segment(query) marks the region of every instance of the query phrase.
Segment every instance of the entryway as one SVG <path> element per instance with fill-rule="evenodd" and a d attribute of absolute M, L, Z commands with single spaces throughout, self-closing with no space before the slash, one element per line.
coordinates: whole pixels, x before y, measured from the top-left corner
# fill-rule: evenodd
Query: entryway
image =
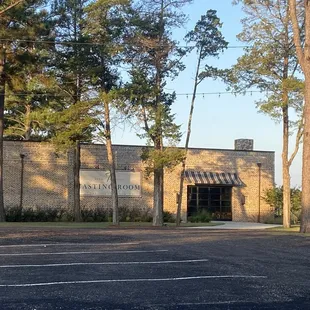
<path fill-rule="evenodd" d="M 232 186 L 215 186 L 205 185 L 191 185 L 187 186 L 187 217 L 205 211 L 209 213 L 214 220 L 219 220 L 232 221 Z"/>

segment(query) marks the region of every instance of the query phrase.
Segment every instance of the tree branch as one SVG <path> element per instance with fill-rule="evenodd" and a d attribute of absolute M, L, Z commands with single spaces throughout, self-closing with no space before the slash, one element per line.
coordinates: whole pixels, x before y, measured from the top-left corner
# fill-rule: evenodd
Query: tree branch
<path fill-rule="evenodd" d="M 293 35 L 295 47 L 299 62 L 304 72 L 305 70 L 305 60 L 304 53 L 302 47 L 302 43 L 299 26 L 298 23 L 297 12 L 296 7 L 297 5 L 296 0 L 289 0 L 289 7 L 291 20 L 293 28 Z"/>
<path fill-rule="evenodd" d="M 288 166 L 290 167 L 299 149 L 299 145 L 302 137 L 303 135 L 303 121 L 302 119 L 299 125 L 298 130 L 296 137 L 295 146 L 295 147 L 293 152 L 288 162 Z"/>
<path fill-rule="evenodd" d="M 0 16 L 7 11 L 12 8 L 16 6 L 20 3 L 24 1 L 25 0 L 19 0 L 15 2 L 10 5 L 4 9 L 0 11 Z"/>
<path fill-rule="evenodd" d="M 7 117 L 5 117 L 6 119 L 19 124 L 24 127 L 25 127 L 25 123 L 22 122 L 15 118 L 5 116 Z"/>

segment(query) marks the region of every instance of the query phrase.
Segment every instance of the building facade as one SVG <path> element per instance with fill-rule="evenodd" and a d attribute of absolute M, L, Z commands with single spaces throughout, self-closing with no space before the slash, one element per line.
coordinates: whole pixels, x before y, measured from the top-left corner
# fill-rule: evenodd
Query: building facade
<path fill-rule="evenodd" d="M 274 152 L 253 150 L 253 140 L 240 139 L 235 141 L 235 149 L 212 149 L 190 148 L 188 153 L 182 201 L 182 218 L 185 222 L 189 215 L 206 210 L 216 219 L 239 221 L 264 221 L 273 216 L 274 209 L 266 204 L 263 198 L 265 191 L 274 186 Z M 74 200 L 74 178 L 73 169 L 74 165 L 72 152 L 58 152 L 51 144 L 34 142 L 6 141 L 4 145 L 4 194 L 5 206 L 22 206 L 26 207 L 49 206 L 73 208 Z M 121 145 L 114 145 L 113 149 L 116 161 L 117 175 L 120 207 L 152 209 L 153 197 L 153 182 L 152 177 L 146 175 L 144 164 L 141 160 L 143 146 Z M 81 146 L 81 168 L 80 172 L 81 200 L 81 206 L 88 208 L 107 208 L 111 206 L 107 157 L 104 145 L 87 144 Z M 164 178 L 164 210 L 176 213 L 181 167 L 179 166 L 171 170 L 166 170 Z"/>

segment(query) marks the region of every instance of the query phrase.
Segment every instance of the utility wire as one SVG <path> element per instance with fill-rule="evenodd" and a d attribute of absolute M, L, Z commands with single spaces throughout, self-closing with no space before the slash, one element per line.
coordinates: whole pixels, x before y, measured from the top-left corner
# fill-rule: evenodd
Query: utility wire
<path fill-rule="evenodd" d="M 71 45 L 100 46 L 105 46 L 105 44 L 103 43 L 89 42 L 66 41 L 62 40 L 56 41 L 58 40 L 32 40 L 28 39 L 8 38 L 0 38 L 0 42 L 17 42 L 26 43 L 45 44 L 66 45 Z M 227 49 L 238 49 L 249 48 L 253 48 L 253 45 L 230 45 L 225 48 Z M 176 45 L 176 47 L 184 47 L 182 48 L 197 47 L 194 45 Z M 310 46 L 308 47 L 307 47 L 303 45 L 300 47 L 305 48 L 310 48 Z M 123 43 L 119 45 L 128 45 L 130 44 Z"/>
<path fill-rule="evenodd" d="M 209 95 L 218 95 L 219 97 L 222 95 L 236 95 L 234 96 L 241 95 L 249 94 L 251 95 L 254 93 L 262 93 L 262 91 L 256 90 L 249 90 L 247 91 L 236 92 L 234 91 L 229 91 L 209 92 L 204 92 L 196 93 L 196 96 L 204 96 L 202 97 Z M 55 94 L 37 93 L 19 93 L 3 94 L 3 92 L 0 96 L 2 95 L 9 96 L 30 96 L 28 95 L 40 96 L 45 97 L 43 96 L 50 97 L 72 97 L 71 95 L 67 94 L 62 94 L 64 95 L 59 94 Z M 190 92 L 188 93 L 177 93 L 174 95 L 179 96 L 191 96 L 194 94 Z"/>
<path fill-rule="evenodd" d="M 24 39 L 10 38 L 3 39 L 5 38 L 0 38 L 0 42 L 12 42 L 29 43 L 46 44 L 65 45 L 79 45 L 98 46 L 104 46 L 106 45 L 102 43 L 90 42 L 84 42 L 68 41 L 64 41 L 40 40 L 32 40 Z"/>
<path fill-rule="evenodd" d="M 43 40 L 30 40 L 26 39 L 10 38 L 0 38 L 0 42 L 6 42 L 8 43 L 13 42 L 37 44 L 51 44 L 55 45 L 72 46 L 79 46 L 102 47 L 106 46 L 104 43 L 88 42 L 64 41 Z M 230 45 L 225 48 L 226 49 L 239 49 L 252 48 L 255 46 L 251 45 Z M 194 48 L 197 46 L 193 45 L 177 45 L 174 47 L 183 48 Z M 124 46 L 129 45 L 131 44 L 122 43 L 118 45 Z M 310 48 L 310 46 L 308 47 L 301 45 L 302 49 Z"/>
<path fill-rule="evenodd" d="M 105 43 L 87 42 L 66 41 L 38 40 L 30 40 L 26 39 L 10 38 L 0 38 L 1 43 L 2 42 L 13 42 L 30 43 L 45 44 L 66 45 L 71 45 L 100 46 L 105 46 Z M 232 45 L 227 47 L 229 49 L 250 48 L 253 46 L 241 45 Z M 191 47 L 196 47 L 192 45 L 177 45 L 177 47 L 184 47 L 182 48 Z M 120 45 L 126 45 L 124 43 Z"/>
<path fill-rule="evenodd" d="M 256 90 L 250 90 L 246 91 L 242 91 L 238 92 L 234 91 L 228 91 L 210 92 L 204 92 L 196 93 L 196 96 L 214 95 L 218 95 L 220 97 L 222 94 L 227 95 L 225 94 L 236 95 L 234 96 L 239 95 L 249 94 L 251 95 L 254 93 L 262 93 L 262 91 Z M 191 96 L 194 94 L 192 93 L 176 93 L 177 96 Z"/>

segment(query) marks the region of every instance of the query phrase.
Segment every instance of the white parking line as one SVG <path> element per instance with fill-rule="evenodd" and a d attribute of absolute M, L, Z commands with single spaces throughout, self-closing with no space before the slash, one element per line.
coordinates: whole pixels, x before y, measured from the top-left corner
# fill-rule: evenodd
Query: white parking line
<path fill-rule="evenodd" d="M 268 277 L 262 276 L 240 275 L 226 275 L 224 276 L 202 276 L 190 277 L 168 278 L 159 278 L 147 279 L 149 278 L 141 279 L 112 279 L 100 280 L 78 281 L 64 281 L 56 282 L 36 283 L 14 284 L 4 284 L 0 285 L 0 287 L 25 287 L 46 286 L 59 285 L 82 284 L 107 283 L 128 282 L 151 282 L 174 281 L 192 280 L 211 279 L 238 279 L 242 278 L 247 279 L 260 279 L 258 278 L 264 279 Z"/>
<path fill-rule="evenodd" d="M 0 245 L 0 248 L 4 248 L 21 247 L 37 247 L 56 246 L 98 246 L 107 245 L 111 246 L 128 245 L 137 245 L 141 243 L 139 242 L 126 242 L 122 243 L 52 243 L 32 244 L 27 244 L 7 245 Z"/>
<path fill-rule="evenodd" d="M 207 259 L 199 259 L 195 260 L 178 260 L 172 261 L 174 260 L 168 261 L 153 261 L 133 262 L 111 262 L 91 263 L 64 263 L 54 264 L 50 264 L 22 265 L 0 265 L 0 268 L 11 268 L 32 267 L 51 267 L 70 266 L 91 265 L 131 265 L 158 264 L 163 264 L 184 263 L 190 263 L 205 262 L 209 260 Z"/>
<path fill-rule="evenodd" d="M 69 255 L 88 254 L 121 254 L 140 253 L 151 253 L 164 252 L 168 252 L 168 250 L 129 250 L 127 251 L 95 251 L 69 252 L 48 252 L 28 253 L 0 253 L 0 256 L 27 256 L 46 255 Z"/>
<path fill-rule="evenodd" d="M 162 307 L 167 307 L 172 306 L 176 308 L 179 306 L 191 306 L 193 310 L 194 306 L 213 305 L 226 305 L 238 303 L 242 304 L 243 303 L 255 303 L 255 301 L 243 300 L 232 300 L 230 301 L 222 301 L 206 302 L 202 302 L 186 303 L 182 303 L 164 304 L 148 304 L 149 307 L 152 307 L 156 309 Z"/>

